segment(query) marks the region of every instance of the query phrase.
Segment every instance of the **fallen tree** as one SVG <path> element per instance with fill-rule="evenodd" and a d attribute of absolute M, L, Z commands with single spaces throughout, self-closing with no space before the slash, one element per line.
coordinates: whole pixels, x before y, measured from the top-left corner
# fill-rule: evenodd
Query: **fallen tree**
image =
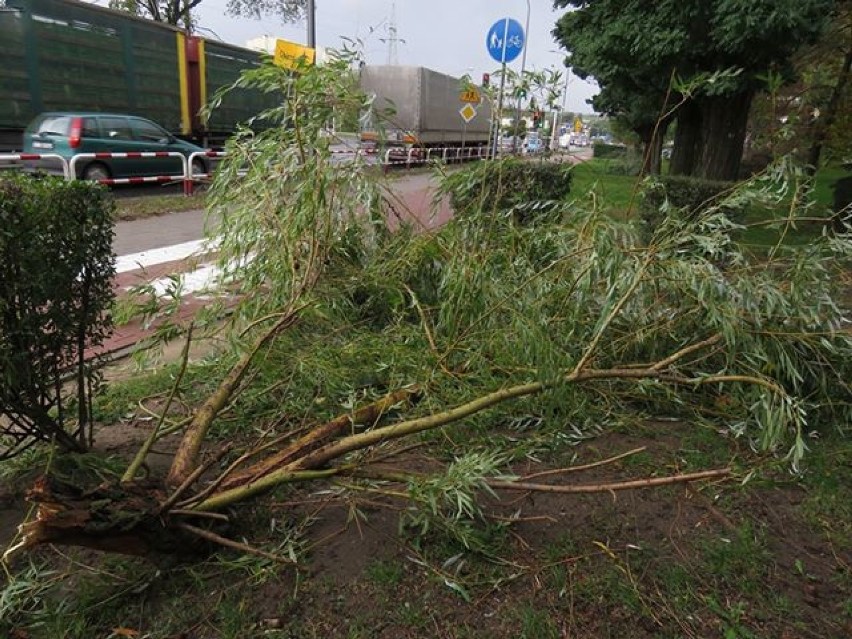
<path fill-rule="evenodd" d="M 731 237 L 738 229 L 725 212 L 755 202 L 778 208 L 796 191 L 797 172 L 782 164 L 696 213 L 668 215 L 646 245 L 633 227 L 600 214 L 592 197 L 586 202 L 530 200 L 501 209 L 492 187 L 503 182 L 506 166 L 498 161 L 453 178 L 451 188 L 464 188 L 466 205 L 444 228 L 428 234 L 412 227 L 388 234 L 385 198 L 371 173 L 357 164 L 333 163 L 323 125 L 341 104 L 357 100 L 333 65 L 284 79 L 279 70 L 263 67 L 242 82 L 285 87 L 286 100 L 277 116 L 292 125 L 237 138 L 213 189 L 215 209 L 222 215 L 219 260 L 229 286 L 244 299 L 232 316 L 232 352 L 217 388 L 192 413 L 167 478 L 136 478 L 148 444 L 120 481 L 87 488 L 44 479 L 29 495 L 39 506 L 35 518 L 23 525 L 20 548 L 45 543 L 67 543 L 135 554 L 182 550 L 191 536 L 252 551 L 226 537 L 233 509 L 260 494 L 286 484 L 345 479 L 367 485 L 393 483 L 433 517 L 478 519 L 477 492 L 518 489 L 568 493 L 607 492 L 728 476 L 728 468 L 593 484 L 540 484 L 510 475 L 518 438 L 500 438 L 515 423 L 531 424 L 538 437 L 585 436 L 613 413 L 675 414 L 684 420 L 711 421 L 770 453 L 787 453 L 794 467 L 805 452 L 807 431 L 850 421 L 852 335 L 842 329 L 843 311 L 835 301 L 835 270 L 850 258 L 850 240 L 824 235 L 805 248 L 776 247 L 767 258 L 755 259 Z M 411 440 L 428 443 L 433 433 L 451 431 L 459 449 L 447 470 L 448 482 L 404 467 L 386 468 Z M 242 416 L 231 446 L 217 444 L 216 423 L 228 411 Z M 183 382 L 183 366 L 162 413 Z M 149 442 L 169 430 L 160 419 Z M 516 215 L 519 206 L 537 215 Z M 790 211 L 808 211 L 795 201 Z M 790 225 L 786 212 L 776 222 Z M 483 199 L 469 197 L 480 187 Z"/>

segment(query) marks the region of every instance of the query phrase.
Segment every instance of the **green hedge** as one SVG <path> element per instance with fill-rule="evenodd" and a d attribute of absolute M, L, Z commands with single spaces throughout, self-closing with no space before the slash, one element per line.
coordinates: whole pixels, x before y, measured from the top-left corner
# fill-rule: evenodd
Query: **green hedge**
<path fill-rule="evenodd" d="M 598 158 L 609 158 L 626 156 L 628 149 L 624 146 L 602 143 L 595 143 L 593 146 L 593 157 Z"/>
<path fill-rule="evenodd" d="M 89 393 L 97 380 L 84 355 L 88 349 L 103 342 L 110 332 L 109 310 L 113 300 L 114 257 L 112 250 L 114 204 L 107 190 L 94 184 L 50 178 L 34 178 L 22 175 L 0 176 L 0 418 L 0 458 L 12 456 L 35 441 L 55 441 L 65 449 L 84 450 L 90 437 Z M 75 379 L 72 384 L 64 383 L 68 374 Z"/>
<path fill-rule="evenodd" d="M 451 204 L 457 216 L 479 212 L 495 212 L 513 216 L 518 223 L 530 223 L 546 217 L 557 208 L 554 204 L 565 199 L 569 193 L 572 179 L 571 165 L 565 163 L 530 161 L 511 158 L 495 161 L 479 162 L 445 177 L 442 190 L 450 195 Z"/>
<path fill-rule="evenodd" d="M 733 182 L 710 181 L 686 176 L 659 176 L 644 189 L 640 206 L 640 214 L 643 225 L 643 236 L 648 240 L 665 217 L 662 209 L 667 200 L 670 206 L 669 214 L 693 217 L 709 206 L 716 203 L 720 197 L 734 186 Z M 726 212 L 732 218 L 740 217 L 744 211 L 728 206 Z"/>

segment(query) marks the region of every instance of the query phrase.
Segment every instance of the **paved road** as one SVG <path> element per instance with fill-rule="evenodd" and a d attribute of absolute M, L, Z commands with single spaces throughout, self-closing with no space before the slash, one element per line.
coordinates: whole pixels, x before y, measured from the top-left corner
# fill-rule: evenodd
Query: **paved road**
<path fill-rule="evenodd" d="M 117 225 L 114 249 L 119 256 L 200 239 L 204 233 L 205 215 L 204 211 L 197 210 L 170 214 L 129 222 L 121 222 Z M 391 203 L 395 212 L 390 221 L 393 228 L 398 222 L 396 217 L 422 226 L 427 229 L 441 225 L 449 219 L 451 213 L 447 202 L 442 202 L 436 209 L 432 203 L 436 182 L 432 171 L 418 171 L 407 174 L 403 173 L 394 174 L 388 182 Z M 571 154 L 554 156 L 555 161 L 581 162 L 591 157 L 591 149 L 585 149 Z"/>
<path fill-rule="evenodd" d="M 132 221 L 120 222 L 116 225 L 116 233 L 113 245 L 116 255 L 120 256 L 199 239 L 203 237 L 206 214 L 203 210 L 191 210 Z M 422 219 L 424 225 L 431 229 L 439 219 L 442 223 L 448 219 L 449 210 L 440 209 L 434 220 L 430 213 L 432 194 L 435 188 L 434 179 L 430 173 L 416 173 L 408 175 L 396 177 L 389 182 L 395 206 L 404 218 Z"/>

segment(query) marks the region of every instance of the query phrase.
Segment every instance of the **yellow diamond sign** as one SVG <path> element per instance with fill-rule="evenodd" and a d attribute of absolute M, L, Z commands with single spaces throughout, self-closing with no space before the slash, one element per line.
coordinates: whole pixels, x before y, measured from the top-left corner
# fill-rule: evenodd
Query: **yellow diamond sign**
<path fill-rule="evenodd" d="M 476 109 L 470 103 L 466 103 L 459 111 L 459 113 L 466 123 L 469 123 L 477 114 Z"/>

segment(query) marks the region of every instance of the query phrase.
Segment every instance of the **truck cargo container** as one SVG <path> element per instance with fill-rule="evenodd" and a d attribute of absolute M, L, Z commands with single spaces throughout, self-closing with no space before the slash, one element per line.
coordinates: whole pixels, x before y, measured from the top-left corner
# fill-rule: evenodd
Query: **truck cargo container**
<path fill-rule="evenodd" d="M 255 90 L 239 89 L 228 95 L 206 123 L 198 116 L 199 110 L 221 86 L 232 84 L 244 69 L 259 66 L 262 56 L 254 51 L 190 35 L 179 28 L 75 0 L 8 0 L 0 4 L 0 88 L 0 149 L 20 149 L 22 131 L 40 113 L 48 111 L 79 111 L 124 113 L 148 118 L 167 128 L 172 134 L 205 146 L 221 143 L 243 122 L 275 104 L 275 97 Z"/>
<path fill-rule="evenodd" d="M 467 124 L 459 111 L 466 104 L 461 97 L 471 89 L 459 79 L 423 67 L 405 66 L 365 66 L 360 73 L 360 86 L 365 93 L 374 97 L 372 111 L 362 119 L 362 141 L 399 145 L 431 147 L 475 146 L 488 144 L 491 121 L 491 108 L 487 99 L 477 104 L 471 104 L 477 111 L 476 116 Z"/>

